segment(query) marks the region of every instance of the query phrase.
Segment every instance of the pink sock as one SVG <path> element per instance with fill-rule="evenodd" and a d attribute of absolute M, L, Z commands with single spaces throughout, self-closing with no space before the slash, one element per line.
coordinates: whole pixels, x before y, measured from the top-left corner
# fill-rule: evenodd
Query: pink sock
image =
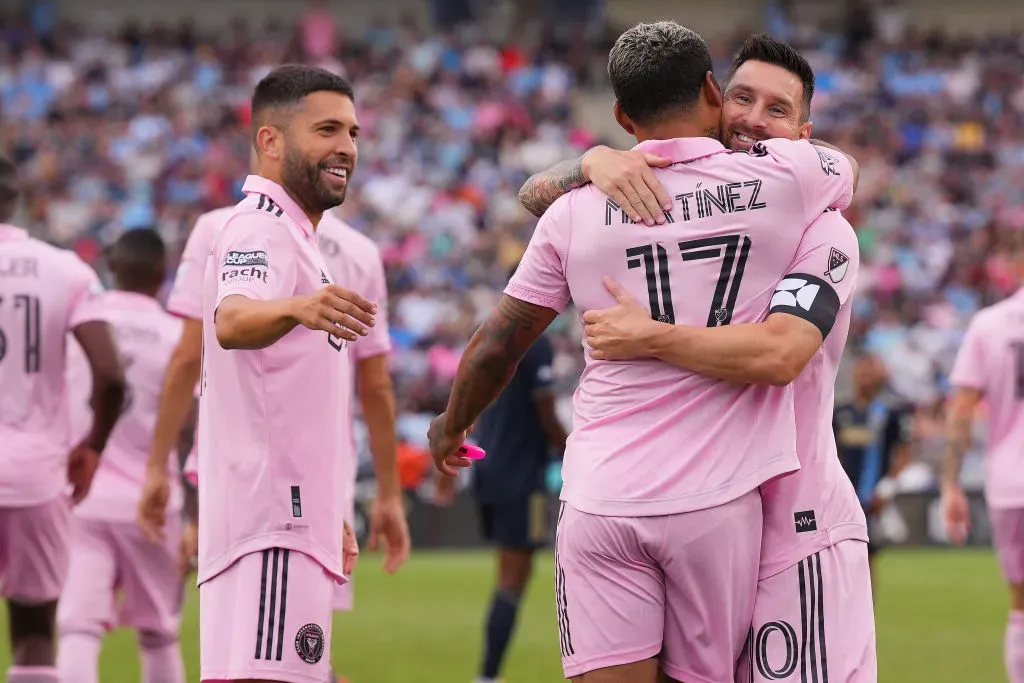
<path fill-rule="evenodd" d="M 26 667 L 12 666 L 7 671 L 7 683 L 60 683 L 61 679 L 58 673 L 58 669 L 54 667 Z"/>
<path fill-rule="evenodd" d="M 1024 683 L 1024 612 L 1011 610 L 1006 631 L 1005 642 L 1005 663 L 1010 683 Z"/>
<path fill-rule="evenodd" d="M 81 683 L 99 683 L 99 660 L 102 643 L 102 638 L 96 634 L 80 632 L 62 633 L 58 644 L 57 667 L 62 681 L 81 681 Z"/>
<path fill-rule="evenodd" d="M 175 642 L 159 647 L 141 648 L 142 674 L 142 683 L 185 683 L 185 677 L 183 663 L 179 643 Z"/>

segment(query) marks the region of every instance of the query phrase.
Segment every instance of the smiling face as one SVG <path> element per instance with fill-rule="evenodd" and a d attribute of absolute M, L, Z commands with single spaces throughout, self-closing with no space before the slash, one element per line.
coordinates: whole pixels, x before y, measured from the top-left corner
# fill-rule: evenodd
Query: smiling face
<path fill-rule="evenodd" d="M 279 164 L 281 182 L 290 195 L 309 213 L 317 214 L 343 203 L 358 156 L 357 142 L 359 127 L 352 99 L 344 94 L 328 91 L 317 91 L 303 97 L 280 126 L 270 125 L 262 127 L 256 137 L 265 157 Z"/>
<path fill-rule="evenodd" d="M 722 114 L 722 141 L 725 146 L 735 151 L 747 151 L 756 141 L 774 138 L 805 139 L 810 137 L 812 123 L 805 120 L 804 87 L 799 76 L 779 66 L 756 60 L 750 60 L 743 63 L 734 73 L 725 90 Z"/>

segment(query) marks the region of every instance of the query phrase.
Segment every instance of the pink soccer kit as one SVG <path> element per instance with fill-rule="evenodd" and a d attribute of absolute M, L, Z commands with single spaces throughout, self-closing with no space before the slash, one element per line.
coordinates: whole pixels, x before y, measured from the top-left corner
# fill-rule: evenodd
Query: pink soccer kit
<path fill-rule="evenodd" d="M 97 681 L 99 643 L 104 631 L 122 625 L 138 629 L 145 659 L 165 668 L 166 680 L 183 680 L 177 643 L 183 584 L 177 561 L 182 495 L 177 478 L 173 476 L 168 511 L 170 521 L 164 543 L 154 546 L 142 534 L 135 519 L 167 364 L 181 334 L 182 322 L 165 311 L 157 300 L 140 294 L 115 290 L 96 299 L 114 330 L 125 366 L 128 391 L 122 415 L 113 431 L 86 499 L 74 509 L 68 582 L 58 604 L 57 619 L 62 641 L 57 664 L 66 680 Z M 68 374 L 83 384 L 74 388 L 79 405 L 89 386 L 80 351 L 71 358 Z M 76 428 L 85 428 L 85 419 Z"/>
<path fill-rule="evenodd" d="M 6 598 L 32 603 L 57 599 L 67 575 L 67 545 L 69 506 L 65 491 L 69 430 L 65 373 L 67 332 L 84 323 L 103 319 L 93 300 L 101 288 L 95 273 L 75 255 L 29 237 L 25 231 L 9 225 L 0 225 L 0 387 L 0 441 L 4 446 L 0 466 L 0 589 Z"/>
<path fill-rule="evenodd" d="M 1004 575 L 1010 583 L 1024 583 L 1024 459 L 1021 455 L 1024 438 L 1024 288 L 1008 299 L 978 312 L 970 323 L 951 375 L 951 383 L 955 386 L 982 391 L 988 410 L 988 434 L 985 462 L 985 495 L 991 518 L 994 543 Z"/>
<path fill-rule="evenodd" d="M 199 430 L 199 553 L 201 676 L 205 682 L 249 678 L 301 683 L 323 680 L 327 672 L 331 627 L 331 599 L 334 583 L 343 581 L 341 531 L 349 485 L 344 454 L 351 440 L 350 427 L 341 416 L 349 415 L 350 385 L 343 380 L 349 360 L 347 343 L 329 334 L 298 326 L 269 347 L 258 350 L 225 350 L 216 339 L 215 314 L 223 299 L 235 295 L 266 301 L 311 294 L 332 282 L 319 250 L 316 233 L 307 217 L 281 186 L 259 176 L 250 176 L 242 189 L 247 195 L 220 229 L 205 275 L 203 314 L 204 355 Z"/>
<path fill-rule="evenodd" d="M 761 484 L 798 469 L 792 389 L 724 383 L 655 360 L 599 362 L 586 353 L 586 366 L 574 398 L 574 430 L 568 440 L 563 467 L 563 522 L 580 516 L 557 534 L 556 563 L 561 582 L 559 616 L 565 676 L 570 677 L 598 668 L 642 660 L 660 653 L 665 672 L 680 680 L 715 681 L 730 679 L 749 627 L 757 579 L 762 517 L 749 501 Z M 652 317 L 669 323 L 710 326 L 762 320 L 781 276 L 789 270 L 804 231 L 827 207 L 846 208 L 852 195 L 852 174 L 846 159 L 803 142 L 773 140 L 755 145 L 747 154 L 731 154 L 717 140 L 698 138 L 643 142 L 636 148 L 672 158 L 672 165 L 654 171 L 675 202 L 667 224 L 655 230 L 629 223 L 621 209 L 590 185 L 558 199 L 541 220 L 506 295 L 560 311 L 572 297 L 579 310 L 606 308 L 616 303 L 601 283 L 607 273 L 650 307 Z M 672 559 L 669 547 L 638 565 L 624 548 L 615 582 L 608 582 L 589 559 L 605 552 L 595 539 L 614 528 L 647 550 L 636 524 L 667 529 L 664 517 L 698 512 L 706 528 L 716 513 L 724 520 L 743 513 L 746 533 L 723 533 L 701 558 L 703 572 Z M 716 609 L 698 610 L 684 629 L 671 618 L 652 619 L 650 601 L 637 599 L 652 575 L 657 576 L 655 602 L 664 618 L 697 596 L 715 596 Z M 711 569 L 717 561 L 730 568 L 728 573 Z"/>
<path fill-rule="evenodd" d="M 319 245 L 328 271 L 338 285 L 357 292 L 379 305 L 374 324 L 367 335 L 349 346 L 352 365 L 348 374 L 351 393 L 354 389 L 358 361 L 390 353 L 391 346 L 387 322 L 387 293 L 383 262 L 378 246 L 369 238 L 346 224 L 331 212 L 326 212 L 318 228 Z M 352 496 L 344 503 L 347 522 L 354 525 L 354 486 L 358 464 L 354 440 L 351 440 L 345 457 L 348 469 L 345 475 L 353 485 L 348 489 Z M 335 610 L 351 610 L 353 601 L 353 581 L 335 585 L 333 604 Z"/>
<path fill-rule="evenodd" d="M 217 233 L 225 221 L 232 213 L 234 207 L 227 207 L 204 213 L 198 218 L 188 239 L 177 270 L 173 286 L 167 300 L 167 310 L 173 314 L 185 318 L 196 320 L 202 320 L 203 291 L 204 275 L 210 251 L 213 247 Z M 197 470 L 198 438 L 196 438 L 184 464 L 183 472 L 193 486 L 197 485 Z"/>
<path fill-rule="evenodd" d="M 736 683 L 800 680 L 812 673 L 840 682 L 876 682 L 875 638 L 870 577 L 865 545 L 868 537 L 865 517 L 855 491 L 839 460 L 832 427 L 835 379 L 849 331 L 852 299 L 859 267 L 859 245 L 852 227 L 838 212 L 828 211 L 814 221 L 803 236 L 796 259 L 772 296 L 770 314 L 795 315 L 819 327 L 824 344 L 793 383 L 799 471 L 761 486 L 764 519 L 759 582 L 748 648 L 737 671 Z"/>

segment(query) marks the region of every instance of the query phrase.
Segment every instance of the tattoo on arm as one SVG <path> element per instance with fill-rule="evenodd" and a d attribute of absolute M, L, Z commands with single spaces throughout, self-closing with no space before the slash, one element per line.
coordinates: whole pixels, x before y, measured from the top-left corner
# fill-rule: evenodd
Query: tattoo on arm
<path fill-rule="evenodd" d="M 483 411 L 500 393 L 511 379 L 521 358 L 557 315 L 556 311 L 519 300 L 506 295 L 500 301 L 497 307 L 474 335 L 464 353 L 453 386 L 446 413 L 446 431 L 457 433 L 470 427 Z"/>
<path fill-rule="evenodd" d="M 590 183 L 583 175 L 582 157 L 555 165 L 550 169 L 535 174 L 528 179 L 521 189 L 518 196 L 520 203 L 535 216 L 539 217 L 561 196 L 572 190 Z"/>
<path fill-rule="evenodd" d="M 958 482 L 964 456 L 971 444 L 972 436 L 972 416 L 951 415 L 947 427 L 947 442 L 943 465 L 943 477 L 946 482 L 953 483 Z"/>

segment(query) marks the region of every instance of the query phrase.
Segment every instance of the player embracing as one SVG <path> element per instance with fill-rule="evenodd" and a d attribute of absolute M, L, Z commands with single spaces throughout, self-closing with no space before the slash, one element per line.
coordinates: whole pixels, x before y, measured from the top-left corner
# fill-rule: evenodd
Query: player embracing
<path fill-rule="evenodd" d="M 607 361 L 585 347 L 587 365 L 574 398 L 574 429 L 567 442 L 563 471 L 562 505 L 556 539 L 556 596 L 563 670 L 574 681 L 654 682 L 661 672 L 679 681 L 729 681 L 748 635 L 757 587 L 762 518 L 760 485 L 798 469 L 791 388 L 763 387 L 717 379 L 657 360 Z M 666 158 L 668 165 L 653 172 L 674 199 L 659 230 L 631 223 L 621 206 L 590 185 L 558 199 L 543 216 L 519 267 L 497 308 L 475 334 L 463 356 L 446 412 L 430 425 L 431 448 L 439 469 L 450 474 L 469 463 L 454 455 L 467 429 L 504 384 L 524 351 L 571 298 L 581 310 L 603 308 L 614 301 L 603 286 L 610 275 L 631 295 L 647 302 L 645 317 L 681 325 L 738 329 L 762 319 L 777 296 L 776 285 L 797 258 L 801 238 L 828 207 L 845 208 L 853 193 L 853 171 L 846 158 L 803 141 L 773 140 L 752 145 L 748 154 L 731 154 L 718 140 L 723 102 L 707 46 L 697 34 L 671 22 L 638 25 L 620 36 L 609 57 L 609 75 L 616 95 L 615 118 L 640 141 L 636 149 Z M 814 283 L 808 280 L 788 291 L 794 307 L 813 304 Z M 822 334 L 819 320 L 801 333 L 804 342 Z M 835 162 L 834 172 L 824 171 L 822 157 Z"/>
<path fill-rule="evenodd" d="M 377 307 L 360 296 L 333 283 L 318 247 L 317 227 L 324 212 L 344 201 L 349 173 L 355 165 L 358 128 L 352 89 L 344 79 L 321 69 L 303 66 L 279 66 L 257 84 L 252 100 L 252 137 L 258 158 L 258 172 L 248 177 L 242 189 L 246 196 L 230 213 L 216 237 L 205 272 L 203 295 L 203 363 L 199 423 L 199 557 L 201 673 L 202 681 L 244 680 L 301 683 L 326 680 L 331 642 L 331 602 L 334 586 L 351 574 L 358 550 L 351 529 L 343 522 L 346 490 L 344 455 L 348 440 L 348 344 L 366 335 Z"/>
<path fill-rule="evenodd" d="M 749 645 L 738 671 L 737 683 L 802 680 L 818 675 L 831 681 L 874 682 L 877 676 L 866 522 L 856 494 L 839 461 L 832 426 L 835 376 L 847 339 L 860 253 L 855 233 L 838 212 L 828 211 L 816 219 L 801 241 L 798 255 L 773 293 L 768 319 L 758 324 L 703 329 L 659 323 L 616 283 L 609 283 L 620 302 L 615 308 L 584 313 L 586 339 L 595 357 L 610 359 L 657 358 L 712 377 L 753 384 L 793 384 L 799 471 L 762 486 L 764 523 L 759 584 Z M 722 112 L 722 141 L 735 151 L 746 151 L 767 138 L 809 139 L 811 133 L 810 108 L 814 86 L 814 73 L 807 61 L 785 42 L 761 34 L 749 37 L 736 56 L 727 79 Z M 620 198 L 625 210 L 652 225 L 663 188 L 647 165 L 665 163 L 655 155 L 601 149 L 591 152 L 586 175 L 581 159 L 531 178 L 520 193 L 531 210 L 539 210 L 567 184 L 585 182 L 592 173 L 598 189 Z M 821 150 L 823 174 L 843 173 L 840 156 Z"/>

